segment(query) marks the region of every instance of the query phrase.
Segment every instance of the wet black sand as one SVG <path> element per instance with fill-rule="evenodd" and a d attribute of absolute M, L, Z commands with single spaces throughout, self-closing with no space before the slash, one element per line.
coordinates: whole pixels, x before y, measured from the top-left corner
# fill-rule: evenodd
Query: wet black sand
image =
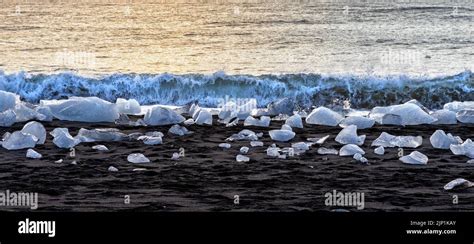
<path fill-rule="evenodd" d="M 80 128 L 118 128 L 127 134 L 135 132 L 160 131 L 165 134 L 162 145 L 148 146 L 139 141 L 92 143 L 81 143 L 76 148 L 76 165 L 70 164 L 71 159 L 67 159 L 68 150 L 57 148 L 52 142 L 52 138 L 49 134 L 46 143 L 35 148 L 44 157 L 39 160 L 25 158 L 26 150 L 8 151 L 0 147 L 0 189 L 21 192 L 39 192 L 39 211 L 236 211 L 329 211 L 338 207 L 324 206 L 325 193 L 335 190 L 343 192 L 365 192 L 365 211 L 474 211 L 474 188 L 453 192 L 446 192 L 442 188 L 447 182 L 460 177 L 474 181 L 474 164 L 466 164 L 467 157 L 454 155 L 448 150 L 433 149 L 428 139 L 436 129 L 441 129 L 465 139 L 474 137 L 474 125 L 454 125 L 438 126 L 430 125 L 401 127 L 381 126 L 359 131 L 359 135 L 366 134 L 367 138 L 363 146 L 370 165 L 359 164 L 350 157 L 317 154 L 317 145 L 302 155 L 287 159 L 277 159 L 266 156 L 265 150 L 272 142 L 267 132 L 269 128 L 245 127 L 257 133 L 263 132 L 264 147 L 250 147 L 248 141 L 232 142 L 232 149 L 225 150 L 218 147 L 226 138 L 243 129 L 242 125 L 229 128 L 216 123 L 212 126 L 187 126 L 194 134 L 181 137 L 166 134 L 170 126 L 154 127 L 127 127 L 104 123 L 97 124 L 54 121 L 44 124 L 48 132 L 57 127 L 68 127 L 73 137 Z M 396 135 L 423 135 L 423 146 L 415 149 L 405 149 L 405 154 L 417 150 L 429 156 L 428 166 L 403 165 L 398 159 L 397 148 L 386 148 L 386 154 L 382 156 L 374 154 L 370 143 L 384 131 Z M 338 149 L 342 146 L 333 140 L 341 128 L 310 125 L 305 125 L 305 129 L 295 129 L 296 135 L 292 142 L 305 141 L 309 137 L 331 136 L 323 146 Z M 131 153 L 144 153 L 153 163 L 137 165 L 127 162 L 127 156 Z M 250 163 L 237 163 L 235 158 L 241 146 L 249 146 Z M 178 161 L 169 160 L 173 153 L 178 151 L 181 146 L 185 149 L 186 157 Z M 18 123 L 10 128 L 0 128 L 0 135 L 8 131 L 20 130 L 24 123 Z M 105 144 L 111 150 L 107 152 L 94 151 L 91 146 Z M 2 207 L 0 211 L 7 210 L 30 211 L 27 209 Z M 271 128 L 279 128 L 283 122 L 272 121 Z M 459 204 L 453 204 L 453 193 L 459 196 Z M 108 172 L 109 165 L 118 168 L 119 172 Z M 234 205 L 234 195 L 239 195 L 240 205 Z M 130 195 L 130 204 L 124 204 L 125 195 Z M 134 168 L 146 168 L 146 171 L 133 171 Z M 291 143 L 277 143 L 281 148 Z M 346 207 L 351 211 L 359 211 L 352 207 Z M 62 158 L 64 163 L 53 163 Z"/>

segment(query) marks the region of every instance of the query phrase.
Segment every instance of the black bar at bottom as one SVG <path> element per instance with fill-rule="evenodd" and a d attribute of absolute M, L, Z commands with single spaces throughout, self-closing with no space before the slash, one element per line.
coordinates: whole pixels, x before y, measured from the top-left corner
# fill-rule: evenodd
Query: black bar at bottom
<path fill-rule="evenodd" d="M 149 212 L 83 213 L 71 212 L 61 213 L 31 212 L 0 212 L 0 240 L 2 244 L 29 239 L 46 240 L 54 242 L 60 240 L 150 240 L 181 239 L 194 240 L 201 239 L 210 240 L 214 239 L 239 240 L 253 239 L 304 240 L 322 239 L 341 240 L 378 240 L 415 241 L 423 239 L 434 241 L 456 241 L 456 243 L 474 243 L 474 212 L 456 213 L 341 213 L 320 212 L 274 213 L 185 213 L 181 212 L 165 213 Z M 49 237 L 45 234 L 18 234 L 19 222 L 28 218 L 31 221 L 55 221 L 55 237 Z M 412 230 L 436 230 L 447 231 L 447 233 L 437 234 L 430 233 L 406 234 Z M 426 225 L 420 226 L 421 222 Z"/>

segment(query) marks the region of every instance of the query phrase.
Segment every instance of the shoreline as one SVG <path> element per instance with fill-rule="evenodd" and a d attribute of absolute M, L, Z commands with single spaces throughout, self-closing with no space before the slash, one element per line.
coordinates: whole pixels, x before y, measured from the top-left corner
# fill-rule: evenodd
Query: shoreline
<path fill-rule="evenodd" d="M 366 142 L 361 146 L 370 165 L 360 164 L 351 157 L 343 157 L 336 155 L 318 155 L 316 144 L 301 155 L 284 159 L 270 158 L 265 151 L 273 143 L 282 148 L 311 137 L 331 136 L 322 146 L 339 150 L 343 146 L 333 140 L 342 128 L 304 124 L 304 129 L 293 128 L 296 133 L 295 139 L 285 143 L 272 141 L 268 134 L 269 130 L 280 128 L 284 121 L 272 121 L 269 127 L 243 126 L 241 121 L 238 126 L 230 127 L 217 123 L 215 116 L 213 126 L 186 125 L 193 134 L 179 137 L 168 134 L 169 126 L 132 127 L 116 125 L 112 123 L 87 123 L 60 121 L 42 122 L 48 132 L 45 145 L 37 145 L 34 149 L 44 156 L 40 159 L 26 159 L 26 149 L 11 151 L 0 148 L 0 177 L 5 189 L 16 191 L 39 192 L 38 211 L 266 211 L 329 211 L 341 208 L 324 206 L 324 194 L 335 190 L 343 192 L 361 191 L 365 193 L 365 208 L 361 210 L 352 207 L 342 208 L 350 211 L 472 211 L 474 207 L 474 188 L 450 192 L 442 190 L 444 185 L 456 178 L 474 179 L 473 164 L 467 164 L 468 157 L 455 155 L 449 150 L 434 149 L 428 138 L 438 129 L 465 139 L 474 137 L 474 124 L 399 126 L 376 125 L 371 128 L 358 130 L 358 135 L 367 135 Z M 68 128 L 73 136 L 81 129 L 116 128 L 125 133 L 160 131 L 165 134 L 161 145 L 146 145 L 141 141 L 130 141 L 81 143 L 75 147 L 77 165 L 70 165 L 72 159 L 68 159 L 69 150 L 57 148 L 52 142 L 50 131 L 58 127 Z M 385 156 L 376 155 L 370 145 L 382 132 L 398 135 L 423 136 L 423 144 L 417 149 L 404 148 L 405 155 L 417 150 L 429 157 L 428 165 L 404 165 L 399 159 L 397 148 L 386 148 Z M 249 129 L 256 133 L 263 132 L 263 147 L 250 147 L 248 141 L 227 142 L 233 146 L 229 149 L 222 149 L 217 146 L 242 129 Z M 132 153 L 142 153 L 153 162 L 147 164 L 134 164 L 127 162 L 127 156 Z M 248 146 L 250 162 L 237 162 L 235 158 L 241 146 Z M 0 127 L 0 134 L 20 130 L 25 123 L 16 123 L 8 128 Z M 170 157 L 181 148 L 185 148 L 185 157 L 175 161 Z M 95 151 L 92 146 L 103 144 L 111 150 L 105 152 Z M 460 197 L 457 205 L 452 203 L 453 193 Z M 240 205 L 233 204 L 235 194 L 240 196 Z M 130 204 L 124 204 L 124 195 L 130 195 Z M 117 167 L 118 172 L 107 171 L 109 166 Z M 8 211 L 25 210 L 14 208 L 1 208 Z M 146 171 L 132 171 L 136 168 L 146 168 Z M 63 163 L 53 163 L 59 159 L 64 159 Z"/>

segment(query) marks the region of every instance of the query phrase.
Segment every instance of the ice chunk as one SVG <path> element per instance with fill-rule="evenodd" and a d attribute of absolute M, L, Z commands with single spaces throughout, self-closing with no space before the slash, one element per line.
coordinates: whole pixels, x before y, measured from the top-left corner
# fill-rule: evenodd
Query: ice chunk
<path fill-rule="evenodd" d="M 452 111 L 448 110 L 437 110 L 430 115 L 436 119 L 438 119 L 432 124 L 457 124 L 457 122 L 456 113 Z"/>
<path fill-rule="evenodd" d="M 361 116 L 351 116 L 344 119 L 343 119 L 339 125 L 340 126 L 344 128 L 350 126 L 348 125 L 353 125 L 357 126 L 358 129 L 364 129 L 373 127 L 374 123 L 375 125 L 375 120 L 373 119 Z"/>
<path fill-rule="evenodd" d="M 239 162 L 249 162 L 250 160 L 250 158 L 239 154 L 239 155 L 236 156 L 236 161 Z"/>
<path fill-rule="evenodd" d="M 428 161 L 428 157 L 421 153 L 417 151 L 414 151 L 408 155 L 401 157 L 400 160 L 401 161 L 406 164 L 422 165 L 426 165 Z"/>
<path fill-rule="evenodd" d="M 19 103 L 15 105 L 14 111 L 16 115 L 16 121 L 18 122 L 22 122 L 36 119 L 39 120 L 43 120 L 47 117 L 35 111 L 33 105 L 24 103 Z"/>
<path fill-rule="evenodd" d="M 103 142 L 112 141 L 123 141 L 128 140 L 128 136 L 125 134 L 120 132 L 120 130 L 114 128 L 94 129 L 90 130 L 82 128 L 81 128 L 78 133 L 79 134 L 75 137 L 78 139 L 82 142 L 94 142 L 105 141 Z"/>
<path fill-rule="evenodd" d="M 293 113 L 295 106 L 295 104 L 293 100 L 287 97 L 278 100 L 271 103 L 267 105 L 268 114 L 271 115 L 285 114 L 290 115 Z"/>
<path fill-rule="evenodd" d="M 336 126 L 344 119 L 340 114 L 333 111 L 325 107 L 320 107 L 315 109 L 308 115 L 306 119 L 306 123 L 310 124 L 314 124 L 332 126 Z"/>
<path fill-rule="evenodd" d="M 339 153 L 339 151 L 334 149 L 329 149 L 324 147 L 320 147 L 319 149 L 318 147 L 317 153 L 323 155 L 338 155 Z"/>
<path fill-rule="evenodd" d="M 249 150 L 249 148 L 244 146 L 245 147 L 241 147 L 240 149 L 240 153 L 243 154 L 247 154 Z"/>
<path fill-rule="evenodd" d="M 54 117 L 52 113 L 50 108 L 49 107 L 41 106 L 37 106 L 34 110 L 37 114 L 36 118 L 37 117 L 40 121 L 52 121 Z"/>
<path fill-rule="evenodd" d="M 380 146 L 374 149 L 374 153 L 378 155 L 384 155 L 385 151 L 385 150 L 383 146 Z"/>
<path fill-rule="evenodd" d="M 279 154 L 280 149 L 276 147 L 270 146 L 272 147 L 267 148 L 266 153 L 267 151 L 267 156 L 273 157 L 277 157 L 280 156 L 280 152 Z"/>
<path fill-rule="evenodd" d="M 27 158 L 38 159 L 42 158 L 42 155 L 34 150 L 32 149 L 28 149 L 27 152 L 26 156 Z"/>
<path fill-rule="evenodd" d="M 268 132 L 272 140 L 284 142 L 288 141 L 294 138 L 295 134 L 294 132 L 286 130 L 272 130 Z"/>
<path fill-rule="evenodd" d="M 462 102 L 454 101 L 456 102 L 451 102 L 444 105 L 443 109 L 448 110 L 455 112 L 458 112 L 462 110 L 474 110 L 474 101 L 470 101 Z"/>
<path fill-rule="evenodd" d="M 471 182 L 465 179 L 461 178 L 456 178 L 458 179 L 453 180 L 445 185 L 443 188 L 444 188 L 444 190 L 464 189 L 467 188 L 474 186 L 474 183 Z"/>
<path fill-rule="evenodd" d="M 289 127 L 299 128 L 303 128 L 303 125 L 302 118 L 299 114 L 295 114 L 287 119 L 286 120 L 285 124 L 291 126 Z"/>
<path fill-rule="evenodd" d="M 244 126 L 252 126 L 267 127 L 270 125 L 270 121 L 271 121 L 270 117 L 265 116 L 261 116 L 260 119 L 253 118 L 252 116 L 248 116 L 245 120 L 244 122 Z"/>
<path fill-rule="evenodd" d="M 3 112 L 10 109 L 14 109 L 17 100 L 19 100 L 19 96 L 13 93 L 2 91 L 0 89 L 0 112 Z"/>
<path fill-rule="evenodd" d="M 422 143 L 422 137 L 420 136 L 395 136 L 388 134 L 390 133 L 382 132 L 380 136 L 375 140 L 372 142 L 372 146 L 394 147 L 400 147 L 415 148 L 419 147 Z"/>
<path fill-rule="evenodd" d="M 117 109 L 120 114 L 135 115 L 136 115 L 141 113 L 141 109 L 140 105 L 137 100 L 133 99 L 128 100 L 120 98 L 119 97 L 116 101 Z"/>
<path fill-rule="evenodd" d="M 26 134 L 30 134 L 35 136 L 38 140 L 37 144 L 44 144 L 46 139 L 46 131 L 44 127 L 41 123 L 34 121 L 33 121 L 24 125 L 23 129 L 20 131 Z"/>
<path fill-rule="evenodd" d="M 315 143 L 319 145 L 322 145 L 329 137 L 329 135 L 327 135 L 321 138 L 307 138 L 307 140 Z"/>
<path fill-rule="evenodd" d="M 213 121 L 212 115 L 209 111 L 202 109 L 199 112 L 199 113 L 195 120 L 195 123 L 199 125 L 207 124 L 208 125 L 212 125 Z"/>
<path fill-rule="evenodd" d="M 362 163 L 368 163 L 368 160 L 359 153 L 357 153 L 353 155 L 353 158 L 358 161 Z"/>
<path fill-rule="evenodd" d="M 29 134 L 23 133 L 20 131 L 16 131 L 11 134 L 4 137 L 2 144 L 2 148 L 3 147 L 8 150 L 15 150 L 29 148 L 34 148 L 37 142 L 38 142 L 38 138 L 33 135 Z"/>
<path fill-rule="evenodd" d="M 159 106 L 153 106 L 150 110 L 149 109 L 145 115 L 144 120 L 144 122 L 148 125 L 156 126 L 167 125 L 178 124 L 186 120 L 185 119 L 184 117 L 173 110 Z"/>
<path fill-rule="evenodd" d="M 464 123 L 474 123 L 474 109 L 472 110 L 462 110 L 458 112 L 457 111 L 456 117 L 459 122 Z"/>
<path fill-rule="evenodd" d="M 118 172 L 118 169 L 117 168 L 113 166 L 109 166 L 108 171 L 113 172 Z"/>
<path fill-rule="evenodd" d="M 231 144 L 227 143 L 221 143 L 218 145 L 220 148 L 223 148 L 227 149 L 231 148 Z"/>
<path fill-rule="evenodd" d="M 182 136 L 193 133 L 189 131 L 183 126 L 181 126 L 176 124 L 171 127 L 170 128 L 168 132 L 175 135 Z"/>
<path fill-rule="evenodd" d="M 11 109 L 3 112 L 0 112 L 0 127 L 8 127 L 12 125 L 16 122 L 16 113 L 12 110 Z"/>
<path fill-rule="evenodd" d="M 113 122 L 119 118 L 118 110 L 115 104 L 108 102 L 96 97 L 73 97 L 67 100 L 60 100 L 53 102 L 47 102 L 42 101 L 42 105 L 49 107 L 53 116 L 61 120 L 73 121 L 86 122 Z"/>
<path fill-rule="evenodd" d="M 245 140 L 252 141 L 256 141 L 258 140 L 258 136 L 252 131 L 245 129 L 236 134 L 235 134 L 225 140 L 228 141 L 236 141 Z"/>
<path fill-rule="evenodd" d="M 109 149 L 104 145 L 96 145 L 91 148 L 98 151 L 108 151 Z"/>
<path fill-rule="evenodd" d="M 456 145 L 462 143 L 462 139 L 459 137 L 455 137 L 449 133 L 447 134 L 442 130 L 436 130 L 430 138 L 431 145 L 435 148 L 442 149 L 449 149 L 452 144 Z"/>
<path fill-rule="evenodd" d="M 81 142 L 80 140 L 72 137 L 69 133 L 68 129 L 66 128 L 55 128 L 50 134 L 54 137 L 53 142 L 57 147 L 64 148 L 72 148 Z"/>
<path fill-rule="evenodd" d="M 341 144 L 355 144 L 361 146 L 364 142 L 366 137 L 365 135 L 359 136 L 357 134 L 357 126 L 353 125 L 349 125 L 340 131 L 340 133 L 336 136 L 335 140 Z"/>
<path fill-rule="evenodd" d="M 191 118 L 186 120 L 183 122 L 185 125 L 192 125 L 196 122 Z"/>
<path fill-rule="evenodd" d="M 296 142 L 298 143 L 292 143 L 292 148 L 293 148 L 297 151 L 305 151 L 309 150 L 312 144 L 313 143 L 300 142 Z"/>
<path fill-rule="evenodd" d="M 284 130 L 293 131 L 292 127 L 286 124 L 283 124 L 281 128 L 281 130 Z"/>
<path fill-rule="evenodd" d="M 339 154 L 341 156 L 352 156 L 357 153 L 358 153 L 362 155 L 366 154 L 365 153 L 360 147 L 354 144 L 348 144 L 346 145 L 345 145 L 340 149 Z"/>
<path fill-rule="evenodd" d="M 381 124 L 391 124 L 406 125 L 410 125 L 431 124 L 437 120 L 431 116 L 427 113 L 421 108 L 415 104 L 411 103 L 405 103 L 405 104 L 389 106 L 387 107 L 376 107 L 372 109 L 369 115 L 370 118 L 375 119 L 375 121 Z M 389 114 L 395 116 L 390 119 L 385 116 Z M 401 117 L 401 123 L 399 123 L 397 116 Z"/>
<path fill-rule="evenodd" d="M 474 164 L 474 159 L 470 159 L 472 160 L 469 160 L 465 163 L 470 164 Z"/>
<path fill-rule="evenodd" d="M 250 144 L 252 147 L 260 147 L 264 145 L 263 142 L 259 141 L 251 141 Z"/>
<path fill-rule="evenodd" d="M 150 163 L 150 161 L 147 157 L 140 153 L 135 153 L 133 154 L 129 154 L 127 158 L 128 162 L 133 163 Z"/>
<path fill-rule="evenodd" d="M 456 155 L 464 155 L 470 158 L 474 158 L 474 144 L 471 139 L 467 139 L 463 144 L 457 145 L 453 145 L 455 144 L 450 145 L 450 150 Z"/>
<path fill-rule="evenodd" d="M 140 140 L 144 142 L 144 144 L 149 145 L 155 145 L 162 144 L 162 137 L 160 136 L 152 136 L 144 135 L 146 136 L 141 136 L 136 140 Z"/>

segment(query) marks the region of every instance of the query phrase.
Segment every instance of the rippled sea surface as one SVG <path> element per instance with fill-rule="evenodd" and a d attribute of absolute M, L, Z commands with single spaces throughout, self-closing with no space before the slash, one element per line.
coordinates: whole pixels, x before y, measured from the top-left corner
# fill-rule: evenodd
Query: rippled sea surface
<path fill-rule="evenodd" d="M 59 1 L 1 0 L 0 5 L 0 70 L 7 72 L 55 73 L 66 70 L 73 70 L 83 74 L 138 73 L 212 73 L 218 71 L 234 74 L 319 73 L 436 75 L 443 74 L 457 74 L 466 70 L 474 70 L 474 40 L 473 36 L 474 5 L 472 1 L 272 1 L 161 1 L 115 0 Z"/>

